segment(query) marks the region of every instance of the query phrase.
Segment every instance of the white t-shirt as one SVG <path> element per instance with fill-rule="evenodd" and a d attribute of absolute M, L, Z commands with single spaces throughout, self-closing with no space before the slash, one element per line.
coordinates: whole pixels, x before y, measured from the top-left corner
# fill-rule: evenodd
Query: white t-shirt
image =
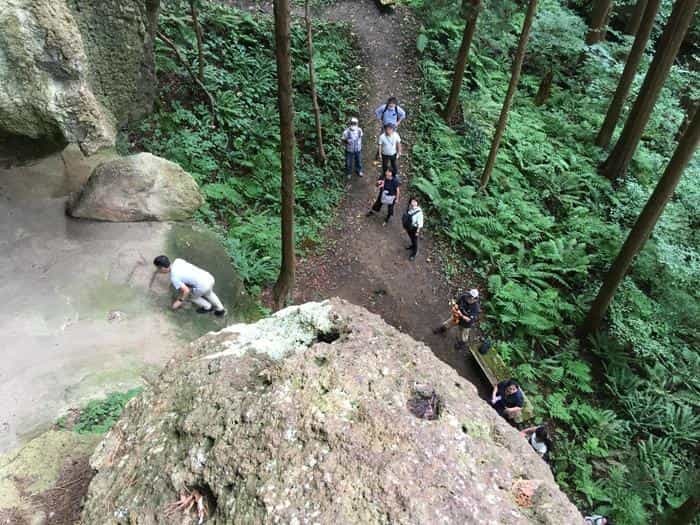
<path fill-rule="evenodd" d="M 382 155 L 392 156 L 396 154 L 398 145 L 401 143 L 401 139 L 398 133 L 394 132 L 390 137 L 385 132 L 380 135 L 378 143 L 381 147 L 381 151 Z"/>
<path fill-rule="evenodd" d="M 420 207 L 413 209 L 409 209 L 408 212 L 411 217 L 411 224 L 413 228 L 421 229 L 424 225 L 424 218 L 423 213 Z"/>
<path fill-rule="evenodd" d="M 170 270 L 170 277 L 172 285 L 178 290 L 184 285 L 197 292 L 205 292 L 211 289 L 214 284 L 214 277 L 208 272 L 182 259 L 176 259 L 171 263 Z"/>
<path fill-rule="evenodd" d="M 530 436 L 530 443 L 533 448 L 539 455 L 544 456 L 547 452 L 547 447 L 546 443 L 538 441 L 534 432 Z"/>

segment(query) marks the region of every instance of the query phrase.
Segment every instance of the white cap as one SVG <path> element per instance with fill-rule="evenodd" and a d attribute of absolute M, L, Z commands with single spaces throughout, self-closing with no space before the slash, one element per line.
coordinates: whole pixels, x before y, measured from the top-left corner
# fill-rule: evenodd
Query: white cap
<path fill-rule="evenodd" d="M 479 297 L 479 293 L 478 289 L 472 289 L 468 292 L 470 296 L 474 298 L 478 298 Z"/>
<path fill-rule="evenodd" d="M 353 124 L 358 124 L 359 122 L 357 118 L 356 117 L 352 117 L 350 120 L 350 123 Z"/>

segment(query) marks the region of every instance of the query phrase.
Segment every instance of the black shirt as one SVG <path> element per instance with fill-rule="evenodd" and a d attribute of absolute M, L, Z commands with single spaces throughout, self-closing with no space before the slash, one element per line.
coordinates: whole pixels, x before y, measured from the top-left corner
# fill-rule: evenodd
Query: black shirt
<path fill-rule="evenodd" d="M 400 182 L 397 177 L 394 177 L 390 180 L 385 178 L 380 180 L 384 180 L 384 185 L 381 190 L 382 192 L 386 191 L 390 195 L 396 195 L 398 187 L 400 186 Z"/>
<path fill-rule="evenodd" d="M 464 294 L 459 297 L 457 302 L 460 312 L 470 318 L 469 322 L 461 318 L 460 319 L 460 325 L 467 327 L 473 326 L 478 320 L 480 312 L 480 305 L 478 300 L 470 304 L 467 300 L 471 297 L 467 294 Z"/>

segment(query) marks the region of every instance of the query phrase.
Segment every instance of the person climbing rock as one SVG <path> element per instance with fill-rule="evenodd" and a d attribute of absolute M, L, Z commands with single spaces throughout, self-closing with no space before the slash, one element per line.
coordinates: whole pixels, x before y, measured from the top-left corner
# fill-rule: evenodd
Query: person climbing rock
<path fill-rule="evenodd" d="M 494 386 L 492 394 L 491 403 L 495 410 L 503 417 L 510 420 L 515 419 L 521 412 L 524 405 L 524 395 L 518 384 L 512 379 L 502 381 Z"/>
<path fill-rule="evenodd" d="M 384 129 L 387 124 L 392 124 L 396 130 L 401 122 L 406 118 L 406 114 L 403 108 L 398 105 L 398 99 L 394 96 L 390 96 L 385 104 L 383 104 L 376 108 L 375 115 L 380 123 L 380 129 Z"/>
<path fill-rule="evenodd" d="M 548 432 L 545 426 L 541 425 L 527 428 L 521 431 L 520 434 L 527 439 L 532 447 L 541 457 L 546 458 L 550 448 L 551 444 Z"/>
<path fill-rule="evenodd" d="M 383 225 L 386 226 L 390 221 L 393 215 L 394 207 L 399 200 L 400 192 L 400 182 L 399 177 L 395 175 L 391 169 L 386 169 L 383 177 L 378 180 L 376 185 L 379 190 L 377 198 L 371 209 L 367 212 L 366 216 L 368 217 L 381 210 L 382 205 L 387 205 L 387 215 Z"/>
<path fill-rule="evenodd" d="M 345 157 L 346 177 L 350 178 L 353 171 L 353 164 L 357 175 L 361 177 L 364 176 L 362 162 L 362 145 L 363 131 L 359 124 L 358 118 L 354 117 L 350 119 L 349 126 L 343 132 L 341 139 L 346 148 Z"/>
<path fill-rule="evenodd" d="M 226 311 L 220 300 L 213 290 L 215 279 L 210 273 L 182 259 L 175 259 L 172 263 L 166 255 L 158 255 L 153 262 L 157 269 L 154 277 L 159 273 L 170 274 L 170 279 L 173 286 L 179 293 L 177 298 L 172 305 L 173 311 L 181 308 L 184 302 L 188 299 L 199 307 L 196 311 L 200 313 L 208 313 L 213 311 L 216 316 L 223 316 Z"/>
<path fill-rule="evenodd" d="M 407 233 L 411 241 L 411 245 L 405 249 L 410 250 L 409 260 L 414 261 L 417 254 L 418 248 L 418 236 L 424 225 L 424 216 L 416 198 L 410 198 L 409 207 L 402 218 L 403 226 Z"/>
<path fill-rule="evenodd" d="M 382 163 L 382 173 L 385 173 L 391 163 L 391 168 L 394 175 L 398 175 L 398 160 L 401 155 L 402 148 L 401 145 L 401 139 L 399 135 L 395 130 L 395 124 L 390 123 L 385 125 L 384 132 L 380 136 L 378 140 L 378 154 L 381 155 Z"/>
<path fill-rule="evenodd" d="M 467 293 L 461 294 L 457 300 L 452 302 L 452 315 L 440 326 L 434 329 L 432 333 L 444 333 L 451 327 L 456 326 L 460 326 L 460 334 L 458 344 L 459 349 L 464 349 L 469 341 L 471 329 L 478 321 L 480 312 L 479 291 L 476 289 L 471 289 Z"/>

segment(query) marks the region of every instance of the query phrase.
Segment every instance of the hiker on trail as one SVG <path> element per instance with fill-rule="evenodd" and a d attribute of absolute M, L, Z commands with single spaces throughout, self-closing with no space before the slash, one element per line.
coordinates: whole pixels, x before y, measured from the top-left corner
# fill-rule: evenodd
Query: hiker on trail
<path fill-rule="evenodd" d="M 179 293 L 177 298 L 172 305 L 173 310 L 180 309 L 187 299 L 200 307 L 195 311 L 199 313 L 208 313 L 213 311 L 216 316 L 224 316 L 225 308 L 213 290 L 215 279 L 210 273 L 182 259 L 175 259 L 172 263 L 166 255 L 159 255 L 153 260 L 158 273 L 169 273 L 172 285 Z"/>
<path fill-rule="evenodd" d="M 518 384 L 512 378 L 498 383 L 493 389 L 491 401 L 492 405 L 501 416 L 507 419 L 513 420 L 520 414 L 524 405 L 524 395 Z"/>
<path fill-rule="evenodd" d="M 593 516 L 588 516 L 584 518 L 585 525 L 613 525 L 613 521 L 609 517 L 600 515 L 591 515 Z"/>
<path fill-rule="evenodd" d="M 394 207 L 399 200 L 400 192 L 400 179 L 389 169 L 384 171 L 384 176 L 377 181 L 376 185 L 379 190 L 377 198 L 371 209 L 367 212 L 366 216 L 368 217 L 381 210 L 382 205 L 387 205 L 387 215 L 383 225 L 386 226 L 393 215 Z"/>
<path fill-rule="evenodd" d="M 520 434 L 527 439 L 532 447 L 541 457 L 545 458 L 550 448 L 551 443 L 549 437 L 548 432 L 545 426 L 541 425 L 527 428 L 521 431 Z"/>
<path fill-rule="evenodd" d="M 398 101 L 396 97 L 392 96 L 391 95 L 385 104 L 379 106 L 375 111 L 375 117 L 379 120 L 382 131 L 387 124 L 393 124 L 396 129 L 406 117 L 406 114 L 403 108 L 398 105 Z"/>
<path fill-rule="evenodd" d="M 405 249 L 410 250 L 409 260 L 414 261 L 418 250 L 418 236 L 423 227 L 424 221 L 423 213 L 416 198 L 410 198 L 409 207 L 402 218 L 403 226 L 407 233 L 411 241 L 411 245 Z"/>
<path fill-rule="evenodd" d="M 467 293 L 461 294 L 457 300 L 452 302 L 452 316 L 440 326 L 434 329 L 432 333 L 443 333 L 453 326 L 459 326 L 460 330 L 460 335 L 458 344 L 458 348 L 462 349 L 465 348 L 469 341 L 471 329 L 478 321 L 480 312 L 479 291 L 476 289 L 471 289 Z"/>
<path fill-rule="evenodd" d="M 395 130 L 395 124 L 385 124 L 384 131 L 379 137 L 378 142 L 378 154 L 381 155 L 382 163 L 382 173 L 386 172 L 390 164 L 394 176 L 398 176 L 398 166 L 397 162 L 401 154 L 402 149 L 400 136 Z"/>
<path fill-rule="evenodd" d="M 346 176 L 349 180 L 353 171 L 353 164 L 357 175 L 361 177 L 364 175 L 363 170 L 361 153 L 362 145 L 363 130 L 359 126 L 358 118 L 354 117 L 350 119 L 349 126 L 343 132 L 342 137 L 342 141 L 345 145 L 346 149 L 345 158 Z"/>

